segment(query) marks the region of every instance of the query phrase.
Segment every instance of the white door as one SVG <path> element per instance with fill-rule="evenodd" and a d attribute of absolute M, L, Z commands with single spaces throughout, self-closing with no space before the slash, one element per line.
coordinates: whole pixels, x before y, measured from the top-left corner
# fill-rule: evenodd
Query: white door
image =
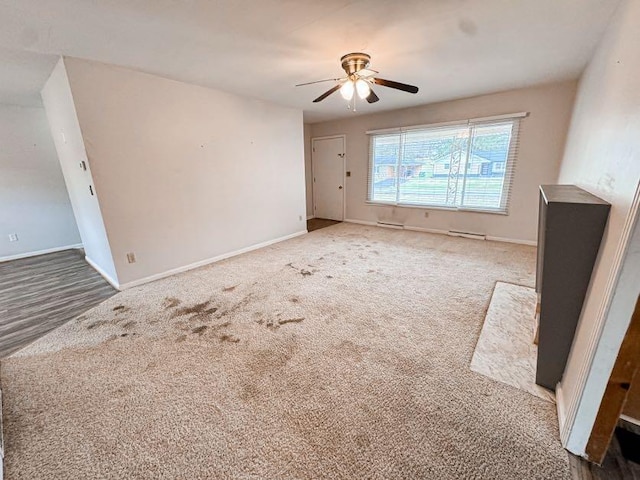
<path fill-rule="evenodd" d="M 312 164 L 314 180 L 313 186 L 314 208 L 314 217 L 342 221 L 344 209 L 344 159 L 345 155 L 344 136 L 324 139 L 312 139 Z"/>

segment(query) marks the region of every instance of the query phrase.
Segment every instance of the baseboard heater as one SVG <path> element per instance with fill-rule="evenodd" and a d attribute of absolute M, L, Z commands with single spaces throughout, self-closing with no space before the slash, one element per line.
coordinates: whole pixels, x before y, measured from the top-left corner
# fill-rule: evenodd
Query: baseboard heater
<path fill-rule="evenodd" d="M 453 236 L 473 239 L 480 240 L 486 240 L 486 235 L 482 234 L 467 232 L 457 231 L 451 230 L 446 233 L 450 236 Z"/>
<path fill-rule="evenodd" d="M 404 225 L 395 223 L 385 222 L 378 221 L 377 224 L 378 226 L 387 228 L 400 229 L 404 229 Z"/>

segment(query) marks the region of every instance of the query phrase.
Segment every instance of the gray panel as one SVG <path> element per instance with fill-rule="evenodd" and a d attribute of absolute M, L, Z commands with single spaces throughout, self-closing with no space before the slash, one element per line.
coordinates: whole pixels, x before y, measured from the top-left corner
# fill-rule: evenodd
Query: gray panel
<path fill-rule="evenodd" d="M 554 390 L 563 374 L 604 230 L 610 208 L 609 204 L 576 186 L 541 186 L 539 247 L 536 286 L 541 296 L 538 356 L 536 378 L 536 383 Z"/>

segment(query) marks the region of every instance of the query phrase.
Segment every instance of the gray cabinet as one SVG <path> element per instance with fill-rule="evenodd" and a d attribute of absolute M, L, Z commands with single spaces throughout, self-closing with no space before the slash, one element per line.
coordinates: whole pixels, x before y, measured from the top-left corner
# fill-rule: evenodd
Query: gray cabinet
<path fill-rule="evenodd" d="M 538 352 L 536 378 L 536 384 L 555 390 L 563 374 L 603 234 L 610 208 L 607 202 L 573 185 L 545 185 L 540 187 L 536 290 L 539 296 Z"/>

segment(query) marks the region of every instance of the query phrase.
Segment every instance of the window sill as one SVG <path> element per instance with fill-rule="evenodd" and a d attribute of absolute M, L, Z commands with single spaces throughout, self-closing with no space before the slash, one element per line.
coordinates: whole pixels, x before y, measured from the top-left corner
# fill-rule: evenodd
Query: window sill
<path fill-rule="evenodd" d="M 366 201 L 365 204 L 372 206 L 387 206 L 418 209 L 425 210 L 434 210 L 455 212 L 476 213 L 491 214 L 508 216 L 508 211 L 488 209 L 470 208 L 436 206 L 426 205 L 408 204 L 388 202 L 384 202 Z"/>

